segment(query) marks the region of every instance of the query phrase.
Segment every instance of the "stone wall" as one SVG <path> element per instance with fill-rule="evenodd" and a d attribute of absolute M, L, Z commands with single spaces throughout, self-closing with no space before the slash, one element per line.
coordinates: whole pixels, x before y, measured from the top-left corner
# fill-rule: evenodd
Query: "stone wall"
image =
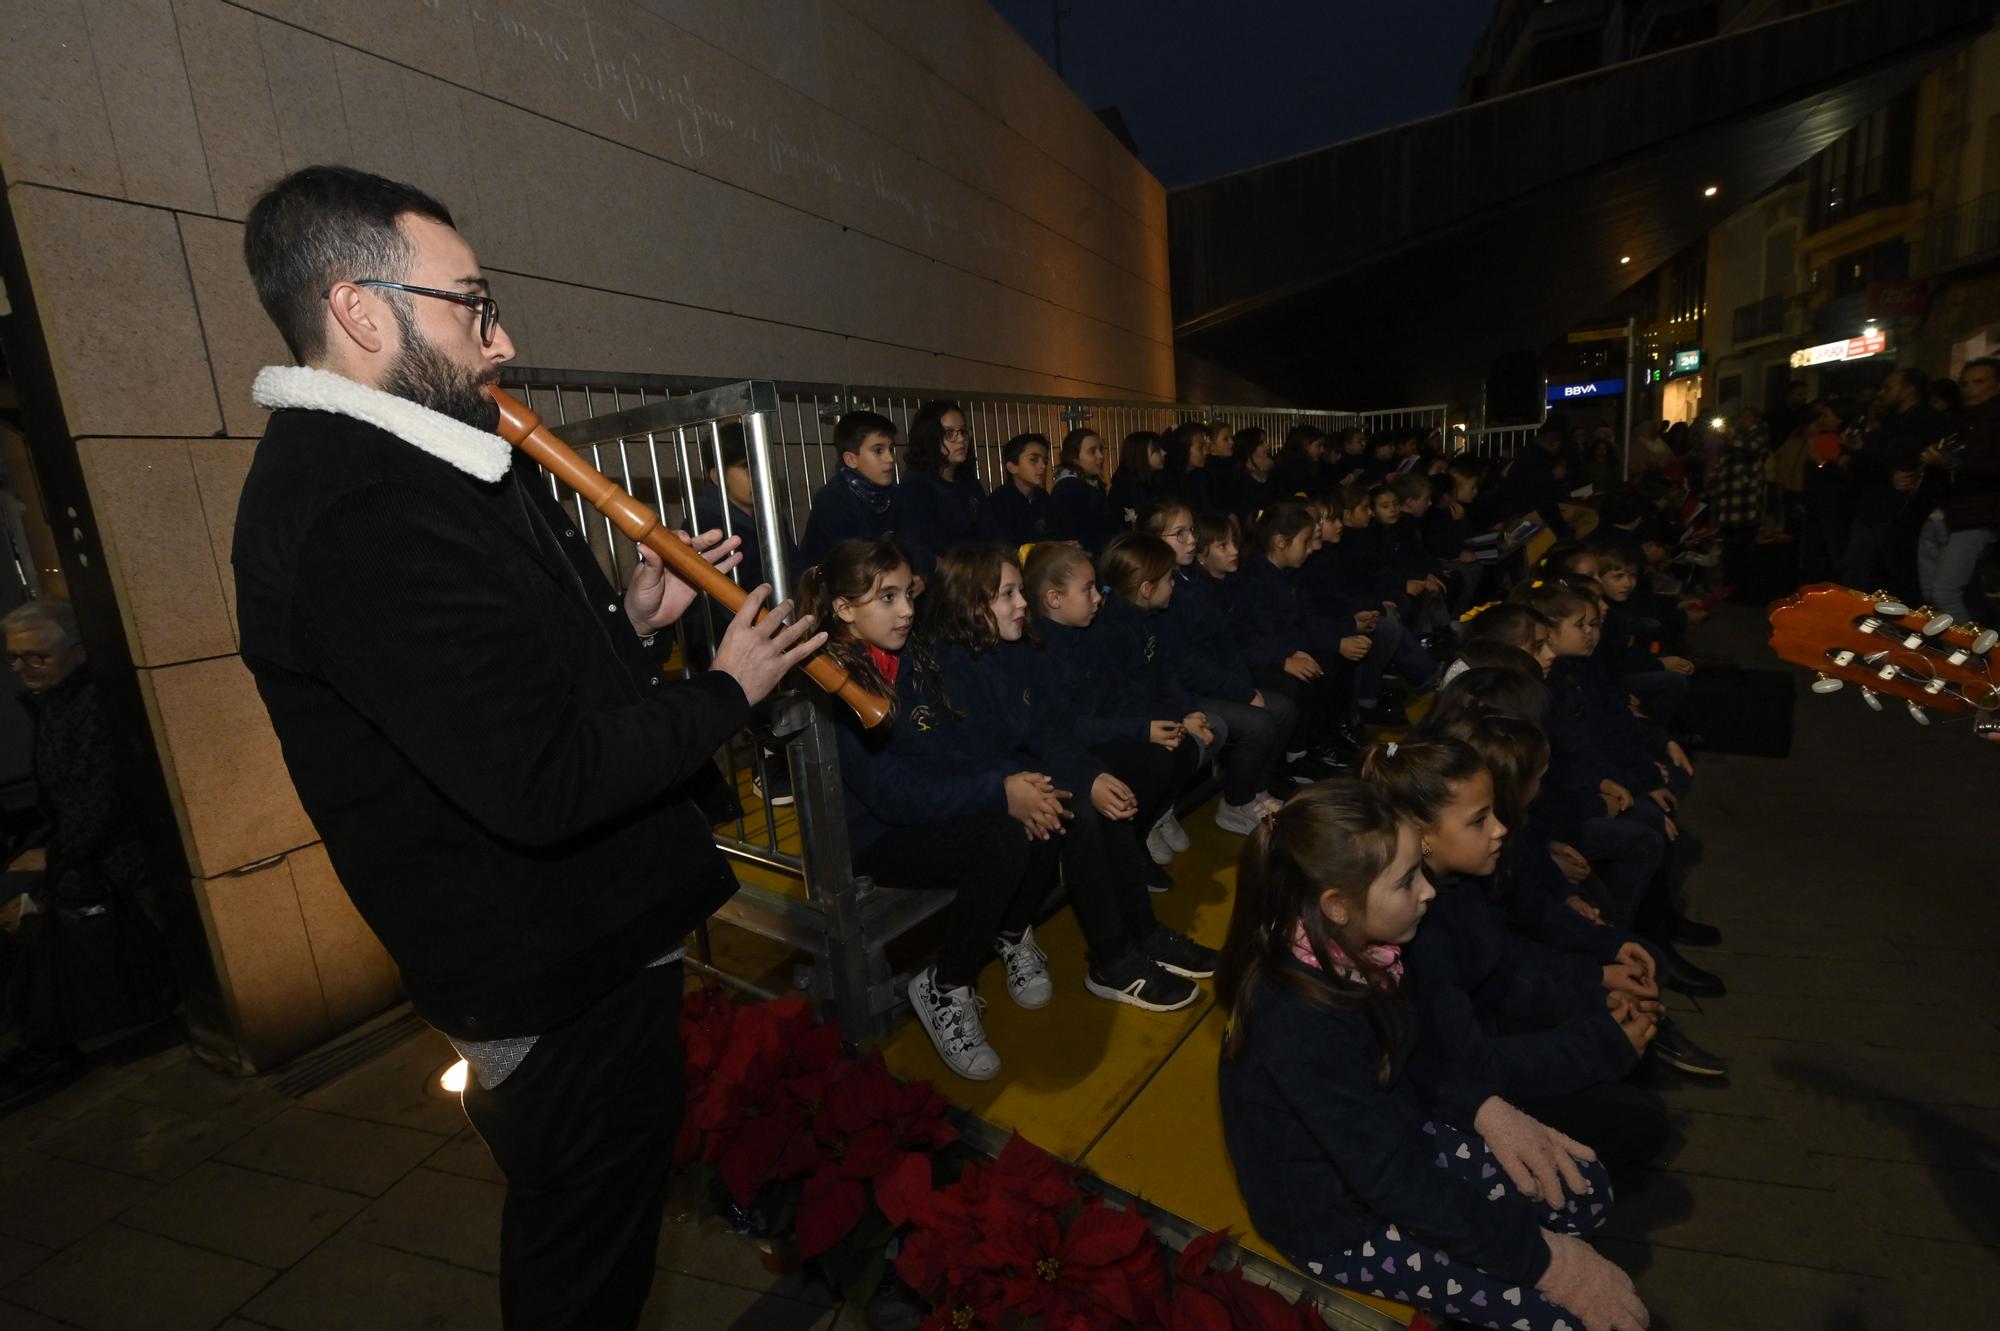
<path fill-rule="evenodd" d="M 338 160 L 415 181 L 444 199 L 479 252 L 524 365 L 1167 399 L 1174 393 L 1162 189 L 980 0 L 0 0 L 0 171 L 86 504 L 65 550 L 101 558 L 172 797 L 226 1012 L 225 1055 L 261 1067 L 383 1008 L 396 994 L 394 970 L 347 903 L 304 816 L 237 648 L 228 544 L 237 494 L 263 421 L 246 392 L 257 367 L 285 360 L 240 263 L 241 219 L 261 185 L 300 165 Z"/>

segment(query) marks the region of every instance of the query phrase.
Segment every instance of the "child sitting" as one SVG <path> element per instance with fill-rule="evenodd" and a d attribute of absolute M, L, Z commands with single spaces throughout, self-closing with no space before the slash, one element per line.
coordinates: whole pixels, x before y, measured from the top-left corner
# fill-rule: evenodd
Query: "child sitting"
<path fill-rule="evenodd" d="M 1120 528 L 1112 521 L 1102 477 L 1105 459 L 1102 440 L 1094 431 L 1081 427 L 1068 432 L 1061 443 L 1055 481 L 1048 502 L 1047 539 L 1074 542 L 1089 553 L 1096 554 Z"/>
<path fill-rule="evenodd" d="M 1596 560 L 1598 584 L 1607 603 L 1604 630 L 1599 650 L 1607 673 L 1620 689 L 1637 697 L 1649 716 L 1663 726 L 1671 728 L 1688 693 L 1693 664 L 1685 658 L 1657 652 L 1663 625 L 1641 613 L 1634 604 L 1641 570 L 1622 542 L 1609 541 L 1587 547 Z"/>
<path fill-rule="evenodd" d="M 915 615 L 909 563 L 894 545 L 880 541 L 848 541 L 837 546 L 802 580 L 801 600 L 829 630 L 828 652 L 863 686 L 896 700 L 890 724 L 865 731 L 844 714 L 836 734 L 854 870 L 893 888 L 955 890 L 935 963 L 910 979 L 907 996 L 917 1017 L 947 1067 L 972 1080 L 991 1080 L 1002 1066 L 983 1031 L 975 985 L 986 960 L 997 954 L 1005 968 L 1009 995 L 1024 1009 L 1045 1007 L 1053 994 L 1045 956 L 1033 940 L 1033 917 L 1056 870 L 1055 836 L 1066 814 L 1051 775 L 1022 767 L 1014 754 L 979 745 L 964 722 L 942 698 L 934 667 L 920 651 L 906 650 Z"/>
<path fill-rule="evenodd" d="M 1500 643 L 1526 653 L 1535 660 L 1544 679 L 1555 660 L 1548 624 L 1537 612 L 1524 605 L 1503 603 L 1483 607 L 1461 624 L 1459 658 L 1444 672 L 1443 681 L 1448 683 L 1470 666 L 1490 662 L 1472 661 L 1469 655 L 1475 646 L 1482 643 Z"/>
<path fill-rule="evenodd" d="M 1232 741 L 1223 758 L 1216 824 L 1227 831 L 1245 834 L 1279 803 L 1270 792 L 1289 777 L 1282 767 L 1299 708 L 1289 697 L 1260 689 L 1235 644 L 1218 590 L 1220 581 L 1237 571 L 1238 555 L 1233 518 L 1212 514 L 1196 518 L 1176 503 L 1149 508 L 1140 518 L 1140 531 L 1159 537 L 1174 555 L 1173 592 L 1161 614 L 1160 652 L 1165 661 L 1204 713 L 1224 723 Z M 1136 599 L 1121 588 L 1107 567 L 1106 575 L 1116 593 Z"/>
<path fill-rule="evenodd" d="M 1121 445 L 1118 463 L 1110 487 L 1108 504 L 1111 521 L 1117 526 L 1128 526 L 1137 520 L 1139 512 L 1160 498 L 1160 473 L 1164 465 L 1165 453 L 1158 434 L 1151 431 L 1138 431 L 1127 435 Z"/>
<path fill-rule="evenodd" d="M 923 569 L 934 563 L 937 556 L 977 539 L 979 511 L 985 497 L 965 413 L 957 402 L 942 400 L 927 402 L 911 422 L 899 492 L 903 512 L 902 533 Z"/>
<path fill-rule="evenodd" d="M 1190 843 L 1173 816 L 1173 798 L 1193 782 L 1208 749 L 1219 739 L 1188 693 L 1164 665 L 1147 654 L 1154 639 L 1142 609 L 1105 602 L 1089 555 L 1065 542 L 1031 546 L 1023 566 L 1024 591 L 1029 600 L 1035 639 L 1046 648 L 1045 691 L 1060 699 L 1071 719 L 1072 734 L 1141 797 L 1138 826 L 1146 829 L 1146 847 L 1155 865 L 1167 864 Z M 1148 880 L 1154 890 L 1169 890 L 1172 881 L 1157 871 Z M 1110 629 L 1095 626 L 1105 605 L 1111 604 Z"/>
<path fill-rule="evenodd" d="M 1142 797 L 1071 737 L 1072 715 L 1047 686 L 1042 651 L 1022 643 L 1029 615 L 1019 565 L 997 547 L 967 546 L 941 558 L 919 622 L 919 646 L 934 654 L 940 690 L 933 707 L 948 706 L 966 726 L 958 745 L 1052 777 L 1067 812 L 1057 841 L 1063 879 L 1090 957 L 1084 987 L 1097 996 L 1155 1011 L 1173 1010 L 1195 1002 L 1199 989 L 1190 981 L 1212 975 L 1216 954 L 1157 921 L 1147 890 L 1151 867 L 1142 846 L 1144 827 L 1134 828 Z"/>
<path fill-rule="evenodd" d="M 1049 459 L 1049 440 L 1039 433 L 1023 433 L 1008 440 L 1001 453 L 1007 481 L 989 494 L 981 510 L 982 537 L 1009 550 L 1047 538 L 1050 503 L 1046 487 Z"/>
<path fill-rule="evenodd" d="M 1433 891 L 1421 873 L 1420 835 L 1379 793 L 1356 781 L 1340 779 L 1299 791 L 1244 846 L 1217 997 L 1231 1018 L 1218 1073 L 1225 1137 L 1253 1223 L 1291 1262 L 1322 1280 L 1493 1329 L 1526 1323 L 1532 1331 L 1552 1331 L 1558 1322 L 1635 1331 L 1648 1319 L 1628 1277 L 1577 1236 L 1604 1224 L 1610 1207 L 1610 1181 L 1585 1147 L 1549 1129 L 1470 1079 L 1456 1079 L 1436 1101 L 1425 1100 L 1407 1072 L 1430 1035 L 1406 990 L 1402 948 L 1415 937 Z"/>
<path fill-rule="evenodd" d="M 1236 516 L 1251 519 L 1264 508 L 1284 496 L 1278 493 L 1276 483 L 1276 453 L 1266 431 L 1257 427 L 1247 427 L 1236 434 L 1237 477 L 1233 503 L 1227 511 Z"/>
<path fill-rule="evenodd" d="M 870 411 L 851 411 L 839 417 L 832 439 L 842 465 L 814 497 L 808 522 L 800 543 L 799 556 L 807 565 L 817 564 L 841 541 L 856 539 L 891 539 L 898 533 L 903 515 L 899 502 L 894 453 L 896 426 L 886 417 Z"/>

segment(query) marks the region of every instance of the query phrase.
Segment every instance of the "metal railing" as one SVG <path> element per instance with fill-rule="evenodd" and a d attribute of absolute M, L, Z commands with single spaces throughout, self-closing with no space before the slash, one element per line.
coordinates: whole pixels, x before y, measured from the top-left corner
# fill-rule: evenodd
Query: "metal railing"
<path fill-rule="evenodd" d="M 983 476 L 998 477 L 1000 445 L 1015 434 L 1034 431 L 1058 441 L 1069 428 L 1088 422 L 1113 448 L 1125 434 L 1199 420 L 1263 427 L 1277 437 L 1300 422 L 1331 431 L 1356 423 L 1377 431 L 1444 428 L 1444 406 L 1349 412 L 1014 395 L 823 383 L 719 382 L 711 379 L 508 367 L 501 380 L 593 465 L 676 527 L 690 528 L 708 472 L 722 473 L 725 429 L 741 428 L 766 578 L 779 588 L 792 586 L 786 535 L 804 530 L 814 494 L 838 471 L 832 425 L 847 410 L 874 409 L 904 431 L 926 401 L 950 398 L 965 410 Z M 883 952 L 889 942 L 949 905 L 951 893 L 886 890 L 853 873 L 829 704 L 816 695 L 789 693 L 772 700 L 718 757 L 726 774 L 758 808 L 716 828 L 716 845 L 737 863 L 802 885 L 803 895 L 747 881 L 715 917 L 809 956 L 802 984 L 823 1001 L 851 1040 L 885 1037 L 902 992 Z M 586 534 L 608 576 L 621 587 L 632 573 L 636 549 L 578 495 L 544 473 L 552 494 Z M 675 632 L 672 660 L 691 673 L 723 626 L 705 597 Z M 770 802 L 781 753 L 794 801 L 784 812 Z M 733 507 L 719 502 L 724 528 L 734 534 Z"/>

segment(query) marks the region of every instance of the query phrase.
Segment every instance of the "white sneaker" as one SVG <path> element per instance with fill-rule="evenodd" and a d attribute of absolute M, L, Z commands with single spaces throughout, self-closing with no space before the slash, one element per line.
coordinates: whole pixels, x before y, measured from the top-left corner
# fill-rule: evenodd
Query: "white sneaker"
<path fill-rule="evenodd" d="M 1255 798 L 1241 805 L 1234 805 L 1219 799 L 1214 821 L 1219 828 L 1226 832 L 1239 835 L 1247 835 L 1254 831 L 1263 816 L 1263 812 Z"/>
<path fill-rule="evenodd" d="M 996 940 L 996 950 L 1005 967 L 1008 991 L 1014 1002 L 1024 1009 L 1039 1009 L 1046 1006 L 1052 998 L 1052 982 L 1048 971 L 1046 954 L 1036 945 L 1031 927 L 1024 931 L 1021 940 L 1013 945 L 1003 939 Z"/>
<path fill-rule="evenodd" d="M 1274 814 L 1281 810 L 1284 802 L 1267 792 L 1259 792 L 1252 801 L 1251 806 L 1260 818 Z"/>
<path fill-rule="evenodd" d="M 1178 820 L 1175 811 L 1170 807 L 1160 820 L 1164 840 L 1177 854 L 1188 851 L 1191 844 L 1190 837 Z"/>
<path fill-rule="evenodd" d="M 1164 866 L 1171 863 L 1175 855 L 1175 851 L 1167 839 L 1163 829 L 1164 819 L 1155 823 L 1149 830 L 1146 837 L 1146 848 L 1153 862 L 1158 865 Z"/>
<path fill-rule="evenodd" d="M 980 1017 L 984 1004 L 970 988 L 942 989 L 935 984 L 935 967 L 928 968 L 911 978 L 907 991 L 913 1010 L 943 1062 L 961 1077 L 978 1081 L 991 1080 L 1000 1070 L 1000 1057 L 986 1040 Z"/>

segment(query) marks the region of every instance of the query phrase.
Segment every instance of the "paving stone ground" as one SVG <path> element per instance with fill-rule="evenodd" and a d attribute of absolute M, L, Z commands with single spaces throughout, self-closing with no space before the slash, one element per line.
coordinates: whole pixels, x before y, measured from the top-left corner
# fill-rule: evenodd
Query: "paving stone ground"
<path fill-rule="evenodd" d="M 1993 1324 L 1989 1291 L 2000 1287 L 2000 882 L 2000 747 L 1974 743 L 1965 727 L 1920 729 L 1898 713 L 1871 714 L 1851 694 L 1800 698 L 1797 745 L 1789 761 L 1708 756 L 1690 812 L 1707 846 L 1692 883 L 1696 910 L 1725 929 L 1728 945 L 1700 956 L 1729 980 L 1726 998 L 1674 1005 L 1690 1034 L 1733 1059 L 1727 1085 L 1661 1081 L 1681 1136 L 1662 1168 L 1622 1201 L 1605 1249 L 1634 1272 L 1660 1326 L 1689 1331 L 1877 1331 Z M 181 1048 L 105 1061 L 78 1085 L 0 1122 L 0 1331 L 69 1327 L 97 1331 L 335 1331 L 497 1327 L 498 1173 L 455 1104 L 426 1090 L 451 1053 L 441 1038 L 423 1033 L 300 1098 L 209 1070 Z M 714 1224 L 669 1221 L 647 1327 L 798 1331 L 843 1325 L 825 1297 L 794 1277 L 772 1276 L 752 1247 Z M 1762 641 L 1747 614 L 1713 627 L 1702 646 L 1750 662 Z M 717 933 L 734 962 L 781 986 L 786 962 Z"/>

